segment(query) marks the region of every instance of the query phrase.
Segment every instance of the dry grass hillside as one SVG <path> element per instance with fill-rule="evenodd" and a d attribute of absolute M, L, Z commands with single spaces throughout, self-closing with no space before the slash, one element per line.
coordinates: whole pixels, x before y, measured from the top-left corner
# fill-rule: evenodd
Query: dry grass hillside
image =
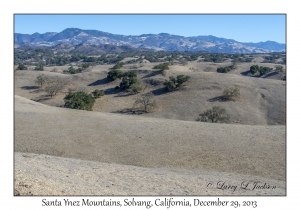
<path fill-rule="evenodd" d="M 198 117 L 198 115 L 213 106 L 219 106 L 227 110 L 230 117 L 230 123 L 261 125 L 271 124 L 269 125 L 285 124 L 285 110 L 286 82 L 278 79 L 269 79 L 244 76 L 241 73 L 242 69 L 249 69 L 252 64 L 239 64 L 235 70 L 226 74 L 205 71 L 207 63 L 191 62 L 187 66 L 173 65 L 167 70 L 165 75 L 159 74 L 154 74 L 156 70 L 152 70 L 154 64 L 148 63 L 139 65 L 137 70 L 131 70 L 137 72 L 139 79 L 148 85 L 145 92 L 153 92 L 158 105 L 156 111 L 143 115 L 149 117 L 153 117 L 193 121 Z M 110 83 L 106 78 L 108 70 L 113 65 L 105 65 L 103 66 L 96 66 L 88 72 L 72 75 L 50 72 L 50 67 L 43 72 L 31 71 L 16 71 L 15 76 L 15 94 L 36 101 L 53 106 L 63 106 L 64 103 L 63 98 L 69 89 L 84 89 L 88 92 L 92 92 L 96 89 L 104 90 L 107 95 L 97 100 L 93 108 L 94 111 L 116 113 L 132 113 L 132 109 L 136 96 L 125 92 L 115 91 L 114 88 L 120 83 L 119 79 Z M 35 78 L 42 73 L 51 76 L 57 76 L 66 78 L 71 82 L 65 87 L 64 91 L 51 99 L 44 91 L 39 89 L 34 82 Z M 175 76 L 180 74 L 189 75 L 191 78 L 180 90 L 172 92 L 165 92 L 163 84 L 164 80 L 171 76 Z M 225 102 L 219 99 L 224 90 L 229 87 L 239 87 L 241 94 L 240 100 L 234 102 L 230 101 Z M 56 67 L 60 70 L 68 67 Z M 189 70 L 192 68 L 200 70 L 198 71 Z M 123 67 L 127 70 L 131 65 Z"/>
<path fill-rule="evenodd" d="M 128 92 L 114 90 L 120 81 L 109 82 L 106 78 L 110 65 L 96 66 L 83 73 L 72 75 L 62 74 L 61 71 L 69 67 L 56 67 L 58 72 L 50 72 L 54 67 L 47 67 L 44 72 L 32 71 L 15 71 L 15 184 L 16 194 L 30 194 L 69 195 L 133 195 L 269 195 L 285 195 L 286 152 L 285 125 L 286 82 L 276 78 L 258 78 L 248 76 L 242 73 L 249 70 L 251 64 L 241 64 L 234 70 L 226 74 L 222 74 L 207 69 L 211 63 L 189 62 L 186 66 L 174 65 L 164 74 L 155 74 L 154 63 L 141 63 L 136 70 L 138 78 L 148 85 L 145 92 L 152 92 L 157 102 L 157 108 L 149 113 L 139 114 L 133 106 L 136 97 L 141 93 L 134 95 Z M 97 99 L 92 111 L 86 111 L 63 108 L 64 103 L 63 99 L 67 92 L 79 88 L 91 92 L 96 89 L 105 90 L 105 96 Z M 208 181 L 217 182 L 223 180 L 239 183 L 243 180 L 255 180 L 276 185 L 276 190 L 245 191 L 241 190 L 232 192 L 204 187 Z M 62 91 L 52 98 L 34 83 L 35 78 L 42 73 L 49 76 L 57 76 L 67 79 L 68 83 Z M 230 117 L 229 124 L 209 123 L 195 121 L 199 114 L 213 106 L 225 108 Z M 190 75 L 190 80 L 179 90 L 172 92 L 166 92 L 162 83 L 170 76 L 179 74 Z M 242 95 L 238 101 L 224 101 L 219 99 L 226 87 L 238 87 Z M 132 65 L 128 65 L 123 68 L 129 71 Z M 25 182 L 30 189 L 22 188 Z M 48 172 L 48 166 L 54 170 Z M 43 186 L 48 189 L 41 192 Z M 151 192 L 149 186 L 154 186 Z M 201 186 L 197 190 L 194 186 Z M 157 182 L 160 178 L 164 181 Z M 76 188 L 74 183 L 79 183 Z M 104 177 L 99 181 L 100 176 Z"/>

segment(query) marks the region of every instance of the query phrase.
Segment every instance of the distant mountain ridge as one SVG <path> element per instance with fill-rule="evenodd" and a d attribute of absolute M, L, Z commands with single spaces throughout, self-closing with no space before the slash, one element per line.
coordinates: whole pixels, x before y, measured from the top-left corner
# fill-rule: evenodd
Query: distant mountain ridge
<path fill-rule="evenodd" d="M 232 39 L 219 38 L 211 35 L 207 36 L 199 36 L 187 37 L 165 33 L 155 34 L 144 34 L 137 36 L 128 35 L 130 36 L 113 34 L 95 30 L 84 30 L 76 28 L 68 28 L 59 33 L 53 32 L 48 32 L 43 34 L 35 33 L 31 35 L 25 34 L 15 33 L 14 36 L 15 48 L 19 45 L 38 46 L 53 46 L 61 44 L 76 45 L 83 44 L 96 46 L 101 45 L 127 46 L 132 48 L 173 51 L 203 51 L 223 53 L 264 53 L 284 51 L 286 50 L 286 45 L 271 41 L 255 43 L 244 43 L 236 41 Z"/>

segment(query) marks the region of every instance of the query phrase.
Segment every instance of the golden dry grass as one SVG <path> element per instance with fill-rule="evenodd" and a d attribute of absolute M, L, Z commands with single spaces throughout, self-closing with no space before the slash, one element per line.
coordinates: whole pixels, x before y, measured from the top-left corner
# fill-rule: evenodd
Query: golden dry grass
<path fill-rule="evenodd" d="M 105 79 L 108 69 L 113 65 L 96 66 L 88 72 L 75 75 L 68 75 L 50 72 L 52 68 L 43 72 L 29 71 L 15 71 L 15 152 L 49 155 L 60 157 L 94 161 L 98 164 L 108 163 L 117 165 L 100 165 L 108 169 L 127 165 L 140 167 L 134 176 L 141 176 L 145 173 L 158 173 L 162 167 L 167 169 L 166 176 L 179 176 L 171 173 L 170 169 L 183 170 L 193 179 L 201 172 L 205 171 L 215 180 L 219 179 L 217 174 L 221 172 L 227 173 L 229 179 L 240 180 L 244 176 L 267 179 L 273 183 L 277 183 L 281 190 L 274 192 L 262 191 L 257 194 L 284 194 L 286 164 L 285 135 L 285 81 L 244 76 L 240 73 L 247 70 L 249 64 L 240 64 L 237 69 L 227 74 L 220 74 L 213 71 L 207 71 L 208 67 L 222 65 L 196 62 L 191 62 L 186 66 L 173 65 L 165 75 L 151 75 L 153 63 L 144 63 L 136 70 L 140 79 L 150 82 L 146 92 L 152 91 L 158 103 L 158 107 L 154 112 L 141 115 L 120 114 L 132 108 L 136 96 L 125 93 L 115 92 L 114 87 L 118 85 L 119 81 L 109 82 Z M 63 105 L 63 98 L 70 88 L 84 87 L 88 92 L 98 89 L 108 91 L 104 97 L 97 99 L 92 112 L 67 109 L 56 107 Z M 63 92 L 51 99 L 42 90 L 35 88 L 34 79 L 41 73 L 68 78 L 70 83 Z M 200 113 L 215 105 L 225 108 L 230 116 L 230 124 L 215 124 L 198 122 L 194 121 Z M 162 82 L 170 76 L 179 74 L 189 75 L 191 79 L 178 91 L 167 93 L 163 90 Z M 240 88 L 241 96 L 240 100 L 226 102 L 218 100 L 224 89 L 235 85 Z M 218 194 L 220 191 L 194 191 L 188 186 L 183 185 L 181 189 L 173 193 L 181 195 L 188 194 Z M 157 191 L 154 190 L 155 194 L 167 194 L 175 183 L 170 183 Z M 52 184 L 54 194 L 64 193 L 56 188 L 63 182 L 59 180 Z M 28 175 L 29 179 L 39 174 L 32 171 L 19 176 L 21 181 Z M 143 192 L 136 189 L 137 194 L 143 195 L 151 193 L 142 188 Z M 88 194 L 97 194 L 97 191 L 76 190 Z M 25 159 L 20 158 L 16 169 L 22 168 L 22 163 Z M 120 185 L 121 192 L 130 195 L 129 190 L 123 189 Z M 131 168 L 126 168 L 124 176 L 129 175 Z M 105 194 L 113 194 L 117 192 L 107 190 Z M 36 163 L 37 172 L 41 162 Z M 76 191 L 67 192 L 67 194 L 76 194 Z M 67 67 L 56 67 L 59 71 Z M 41 180 L 48 180 L 45 175 Z M 144 184 L 146 180 L 138 180 Z M 244 195 L 240 190 L 237 194 Z M 32 99 L 41 103 L 35 102 L 27 99 Z M 54 162 L 59 160 L 53 157 Z M 188 189 L 186 193 L 181 190 Z M 199 184 L 196 180 L 193 184 Z"/>

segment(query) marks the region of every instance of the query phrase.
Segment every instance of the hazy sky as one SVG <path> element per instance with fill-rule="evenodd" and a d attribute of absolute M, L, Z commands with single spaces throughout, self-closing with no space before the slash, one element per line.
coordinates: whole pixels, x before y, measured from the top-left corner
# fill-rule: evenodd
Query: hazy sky
<path fill-rule="evenodd" d="M 51 15 L 22 15 L 14 14 L 15 33 L 32 34 L 36 32 L 40 33 L 51 32 L 60 32 L 67 28 L 94 29 L 115 34 L 132 35 L 167 33 L 186 36 L 213 35 L 219 37 L 231 39 L 242 42 L 246 42 L 275 41 L 281 43 L 285 43 L 286 35 L 286 18 L 285 14 L 263 15 L 254 14 L 250 15 L 224 15 L 218 14 L 212 15 L 193 15 L 189 14 L 181 15 L 118 15 L 92 15 L 88 14 L 84 15 L 59 15 L 55 14 Z"/>

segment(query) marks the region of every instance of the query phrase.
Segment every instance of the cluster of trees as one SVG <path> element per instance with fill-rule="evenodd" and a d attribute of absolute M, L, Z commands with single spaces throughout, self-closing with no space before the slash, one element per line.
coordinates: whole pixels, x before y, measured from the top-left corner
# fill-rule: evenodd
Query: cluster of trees
<path fill-rule="evenodd" d="M 131 88 L 135 89 L 134 90 L 134 92 L 138 92 L 140 88 L 136 86 L 137 82 L 138 82 L 137 77 L 137 76 L 136 72 L 131 71 L 127 72 L 124 72 L 120 70 L 112 70 L 108 72 L 107 78 L 111 81 L 113 81 L 117 79 L 121 79 L 120 85 L 115 88 L 116 89 L 123 90 Z"/>
<path fill-rule="evenodd" d="M 278 63 L 277 61 L 279 58 L 282 58 L 282 61 L 280 62 L 279 63 L 284 64 L 286 64 L 286 55 L 285 53 L 281 53 L 275 52 L 273 53 L 268 54 L 270 55 L 264 56 L 264 59 L 263 63 Z"/>
<path fill-rule="evenodd" d="M 262 76 L 272 71 L 273 71 L 273 68 L 263 66 L 253 65 L 250 68 L 250 73 L 253 75 L 259 73 L 260 75 L 261 76 Z M 279 65 L 275 66 L 276 69 L 275 70 L 277 72 L 281 72 L 283 71 L 283 67 Z"/>
<path fill-rule="evenodd" d="M 55 55 L 53 50 L 49 48 L 34 48 L 28 47 L 30 48 L 15 48 L 14 53 L 14 64 L 16 65 L 23 64 L 27 65 L 31 65 L 35 63 L 39 63 L 44 61 L 45 60 L 53 58 Z"/>
<path fill-rule="evenodd" d="M 224 54 L 208 54 L 201 56 L 205 59 L 202 60 L 205 62 L 209 62 L 220 63 L 224 61 L 226 58 L 227 60 L 227 56 Z"/>
<path fill-rule="evenodd" d="M 39 74 L 41 75 L 38 75 L 35 81 L 35 83 L 39 85 L 41 89 L 42 87 L 43 89 L 43 85 L 47 85 L 46 86 L 44 90 L 51 98 L 54 96 L 63 89 L 68 82 L 68 80 L 63 78 L 57 77 L 50 77 L 43 74 Z"/>
<path fill-rule="evenodd" d="M 235 64 L 233 64 L 233 65 L 225 67 L 218 67 L 217 70 L 218 73 L 226 73 L 234 69 L 235 69 Z"/>
<path fill-rule="evenodd" d="M 69 57 L 65 56 L 55 56 L 51 58 L 50 58 L 45 61 L 45 65 L 52 66 L 63 66 L 70 63 L 71 62 Z"/>
<path fill-rule="evenodd" d="M 119 87 L 116 88 L 122 90 L 123 90 L 131 88 L 131 87 L 137 83 L 137 76 L 136 72 L 135 72 L 129 71 L 131 72 L 124 72 Z"/>
<path fill-rule="evenodd" d="M 37 64 L 34 69 L 34 70 L 39 71 L 44 71 L 44 66 L 41 64 Z M 19 64 L 17 68 L 15 69 L 18 70 L 28 70 L 28 67 L 23 64 Z"/>
<path fill-rule="evenodd" d="M 108 80 L 113 81 L 117 79 L 121 79 L 124 73 L 123 71 L 119 70 L 112 70 L 108 72 L 107 79 L 110 79 Z"/>
<path fill-rule="evenodd" d="M 156 65 L 152 68 L 154 69 L 158 69 L 162 71 L 167 70 L 169 70 L 169 63 L 162 63 L 157 65 Z"/>
<path fill-rule="evenodd" d="M 251 56 L 247 57 L 242 57 L 236 58 L 231 61 L 235 62 L 252 62 L 253 58 L 254 57 L 249 57 Z"/>
<path fill-rule="evenodd" d="M 44 65 L 51 66 L 60 66 L 69 64 L 72 62 L 92 62 L 98 64 L 115 64 L 127 57 L 135 57 L 137 58 L 126 62 L 127 63 L 140 63 L 144 58 L 150 62 L 162 62 L 160 61 L 170 62 L 181 58 L 182 60 L 189 61 L 197 60 L 201 53 L 197 52 L 183 52 L 161 51 L 157 52 L 151 51 L 138 51 L 115 53 L 107 53 L 99 55 L 98 53 L 93 56 L 87 56 L 87 53 L 73 53 L 72 51 L 67 53 L 65 52 L 58 52 L 54 49 L 50 48 L 40 49 L 42 48 L 24 48 L 20 49 L 15 49 L 15 64 L 17 65 L 22 63 L 27 65 L 37 63 L 43 62 Z"/>
<path fill-rule="evenodd" d="M 190 78 L 189 76 L 183 75 L 177 75 L 177 77 L 176 78 L 172 76 L 168 78 L 170 79 L 169 80 L 165 80 L 165 82 L 163 83 L 166 89 L 166 90 L 170 92 L 175 90 L 181 87 L 183 83 L 188 81 Z"/>
<path fill-rule="evenodd" d="M 82 68 L 78 68 L 76 69 L 72 66 L 67 69 L 69 70 L 63 70 L 63 73 L 68 74 L 74 74 L 81 73 L 83 69 Z"/>
<path fill-rule="evenodd" d="M 97 89 L 91 93 L 88 93 L 84 90 L 79 90 L 72 92 L 71 90 L 64 98 L 64 103 L 65 101 L 64 107 L 74 109 L 84 110 L 91 111 L 94 104 L 96 100 L 95 99 L 99 98 L 105 95 L 104 91 L 102 90 Z"/>
<path fill-rule="evenodd" d="M 15 48 L 14 59 L 15 65 L 22 64 L 30 65 L 43 62 L 44 65 L 51 66 L 60 66 L 68 64 L 72 62 L 83 62 L 101 64 L 115 64 L 127 57 L 135 57 L 137 58 L 126 62 L 127 63 L 135 63 L 142 62 L 143 58 L 151 62 L 172 62 L 176 60 L 186 61 L 194 61 L 201 57 L 202 57 L 204 62 L 211 62 L 218 63 L 222 62 L 227 59 L 232 59 L 236 62 L 251 62 L 253 58 L 251 55 L 239 54 L 218 53 L 196 52 L 163 51 L 135 51 L 116 53 L 107 53 L 101 54 L 97 53 L 91 54 L 88 52 L 84 53 L 72 52 L 74 51 L 66 52 L 60 52 L 53 48 L 39 48 L 25 47 L 21 48 Z M 264 62 L 271 63 L 275 63 L 277 59 L 281 58 L 284 65 L 286 61 L 286 57 L 285 53 L 271 53 L 264 57 Z"/>
<path fill-rule="evenodd" d="M 89 94 L 84 91 L 78 91 L 76 92 L 69 92 L 64 98 L 64 103 L 65 101 L 64 107 L 73 109 L 86 110 L 92 110 L 92 108 L 95 102 L 95 98 L 90 94 Z"/>
<path fill-rule="evenodd" d="M 251 62 L 253 60 L 253 56 L 251 55 L 240 54 L 236 54 L 218 53 L 206 53 L 201 56 L 205 59 L 203 59 L 203 62 L 208 62 L 221 63 L 228 59 L 232 59 L 232 62 Z"/>
<path fill-rule="evenodd" d="M 63 73 L 70 74 L 75 74 L 80 73 L 85 70 L 91 65 L 89 64 L 82 64 L 81 67 L 77 68 L 77 69 L 72 66 L 67 69 L 69 70 L 64 70 Z"/>
<path fill-rule="evenodd" d="M 225 123 L 229 121 L 229 116 L 226 111 L 226 110 L 218 106 L 213 106 L 212 108 L 205 111 L 200 114 L 196 120 L 197 121 L 205 122 L 218 123 Z M 240 89 L 237 87 L 228 87 L 230 88 L 226 88 L 223 92 L 222 98 L 225 100 L 231 101 L 235 101 L 240 98 Z"/>
<path fill-rule="evenodd" d="M 95 99 L 99 98 L 105 95 L 105 94 L 103 90 L 96 89 L 96 90 L 89 94 L 85 91 L 81 90 L 73 92 L 70 91 L 64 98 L 64 103 L 65 101 L 64 107 L 68 108 L 84 110 L 92 110 L 93 104 L 94 106 Z M 35 80 L 35 83 L 38 84 L 41 89 L 45 86 L 44 91 L 52 98 L 63 89 L 68 82 L 68 80 L 55 76 L 57 77 L 50 77 L 43 74 L 39 74 Z"/>
<path fill-rule="evenodd" d="M 242 54 L 234 54 L 218 53 L 204 53 L 201 55 L 203 59 L 203 62 L 207 62 L 222 63 L 224 60 L 229 59 L 237 59 L 242 56 L 245 56 Z"/>

